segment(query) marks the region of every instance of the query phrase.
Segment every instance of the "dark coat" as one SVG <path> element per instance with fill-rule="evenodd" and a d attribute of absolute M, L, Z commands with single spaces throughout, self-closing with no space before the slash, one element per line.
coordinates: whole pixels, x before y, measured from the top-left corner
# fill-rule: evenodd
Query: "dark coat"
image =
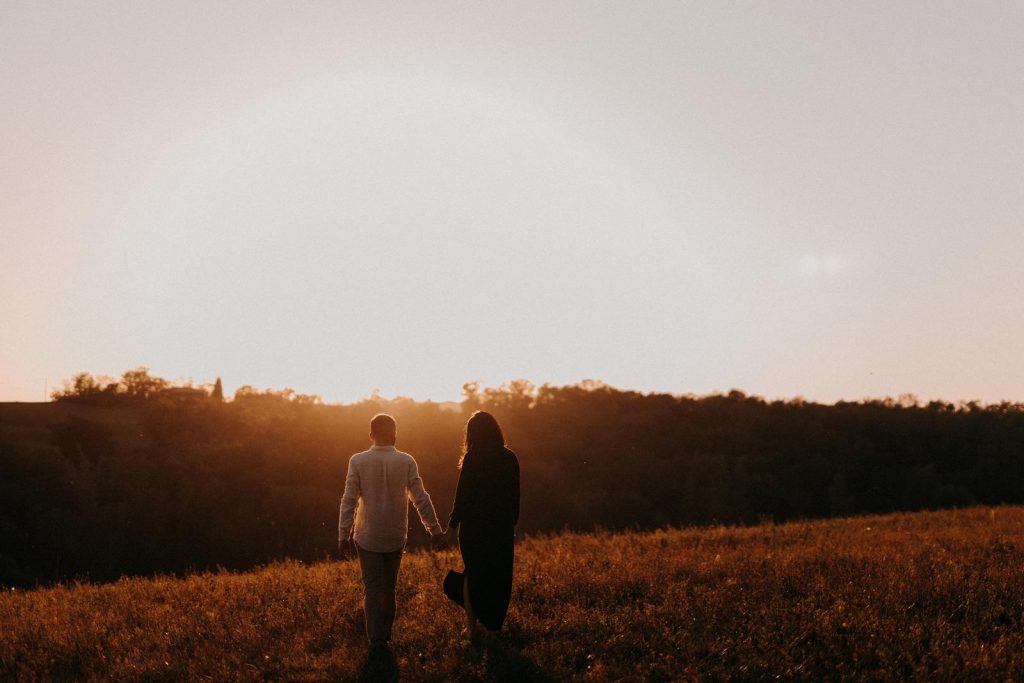
<path fill-rule="evenodd" d="M 461 471 L 449 526 L 459 528 L 459 542 L 469 586 L 469 593 L 474 612 L 482 624 L 490 630 L 499 630 L 506 616 L 511 596 L 513 569 L 515 530 L 519 515 L 520 473 L 517 456 L 510 449 L 472 451 L 466 454 Z M 453 571 L 445 580 L 445 593 L 462 606 L 462 574 Z"/>

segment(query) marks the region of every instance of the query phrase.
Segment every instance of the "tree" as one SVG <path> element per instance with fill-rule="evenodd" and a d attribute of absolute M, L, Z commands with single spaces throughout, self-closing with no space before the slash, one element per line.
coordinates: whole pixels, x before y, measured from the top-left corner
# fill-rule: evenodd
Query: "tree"
<path fill-rule="evenodd" d="M 99 380 L 85 371 L 74 376 L 73 381 L 73 386 L 74 394 L 78 396 L 86 396 L 99 393 L 101 390 L 101 384 Z"/>
<path fill-rule="evenodd" d="M 127 371 L 123 373 L 121 382 L 125 392 L 129 397 L 145 399 L 168 387 L 167 379 L 151 376 L 147 367 L 139 367 L 135 369 Z"/>
<path fill-rule="evenodd" d="M 223 402 L 224 398 L 222 383 L 221 378 L 217 377 L 216 381 L 211 394 L 211 398 L 217 401 Z"/>
<path fill-rule="evenodd" d="M 85 399 L 97 397 L 104 391 L 102 382 L 102 378 L 98 378 L 87 372 L 81 372 L 74 375 L 69 383 L 66 379 L 63 383 L 63 389 L 55 390 L 51 393 L 51 398 L 58 401 L 63 400 L 68 400 Z"/>

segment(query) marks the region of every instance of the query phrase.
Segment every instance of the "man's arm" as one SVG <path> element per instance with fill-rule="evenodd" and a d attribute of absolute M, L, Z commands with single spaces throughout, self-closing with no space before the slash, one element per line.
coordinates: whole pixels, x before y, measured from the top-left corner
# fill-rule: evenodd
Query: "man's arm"
<path fill-rule="evenodd" d="M 436 513 L 430 497 L 424 487 L 418 472 L 418 467 L 414 459 L 410 457 L 407 490 L 409 495 L 426 530 L 433 536 L 438 536 L 444 532 L 437 519 Z"/>
<path fill-rule="evenodd" d="M 357 469 L 350 458 L 348 467 L 344 492 L 341 498 L 339 513 L 338 532 L 338 538 L 339 546 L 351 536 L 355 510 L 360 493 L 360 483 Z"/>

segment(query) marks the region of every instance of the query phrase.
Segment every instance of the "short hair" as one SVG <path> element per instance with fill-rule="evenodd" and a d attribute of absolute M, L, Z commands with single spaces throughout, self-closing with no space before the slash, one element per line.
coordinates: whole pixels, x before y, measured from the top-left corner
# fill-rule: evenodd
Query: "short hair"
<path fill-rule="evenodd" d="M 392 437 L 396 434 L 397 426 L 395 419 L 391 415 L 384 413 L 379 413 L 372 418 L 370 424 L 370 432 L 372 436 L 379 437 Z"/>

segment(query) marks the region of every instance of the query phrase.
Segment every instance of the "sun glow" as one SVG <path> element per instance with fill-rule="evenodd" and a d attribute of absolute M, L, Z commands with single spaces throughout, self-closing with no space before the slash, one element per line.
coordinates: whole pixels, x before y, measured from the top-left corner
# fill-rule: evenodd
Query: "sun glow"
<path fill-rule="evenodd" d="M 920 45 L 883 36 L 852 7 L 737 16 L 723 9 L 676 7 L 663 13 L 600 3 L 529 11 L 446 6 L 403 14 L 323 3 L 288 12 L 278 8 L 211 7 L 200 23 L 172 9 L 125 6 L 66 13 L 44 5 L 6 10 L 0 38 L 11 49 L 0 70 L 10 107 L 0 110 L 6 163 L 0 171 L 0 218 L 5 230 L 0 283 L 8 293 L 0 306 L 0 399 L 37 400 L 45 386 L 81 370 L 113 375 L 142 364 L 162 376 L 295 389 L 352 401 L 371 392 L 451 400 L 470 379 L 494 385 L 521 377 L 558 384 L 596 377 L 621 387 L 700 393 L 737 387 L 763 395 L 830 399 L 899 394 L 994 400 L 1017 395 L 1024 373 L 1018 353 L 1021 232 L 1004 230 L 1021 214 L 1019 120 L 1001 114 L 1024 102 L 1024 90 L 1006 77 L 1022 49 L 1006 23 L 966 12 L 972 39 L 897 8 L 885 9 L 892 31 L 932 31 Z M 959 40 L 973 81 L 925 56 Z"/>

